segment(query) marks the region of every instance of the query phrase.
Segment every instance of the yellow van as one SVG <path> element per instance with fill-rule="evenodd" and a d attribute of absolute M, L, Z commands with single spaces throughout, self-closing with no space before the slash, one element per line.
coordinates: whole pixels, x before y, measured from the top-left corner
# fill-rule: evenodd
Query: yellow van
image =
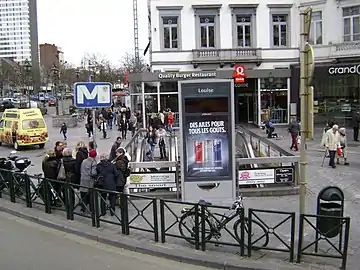
<path fill-rule="evenodd" d="M 44 148 L 46 142 L 48 142 L 48 132 L 46 124 L 40 109 L 38 108 L 33 108 L 29 109 L 6 109 L 4 112 L 0 121 L 0 145 L 3 143 L 13 145 L 16 150 L 24 146 L 38 145 L 40 148 Z"/>

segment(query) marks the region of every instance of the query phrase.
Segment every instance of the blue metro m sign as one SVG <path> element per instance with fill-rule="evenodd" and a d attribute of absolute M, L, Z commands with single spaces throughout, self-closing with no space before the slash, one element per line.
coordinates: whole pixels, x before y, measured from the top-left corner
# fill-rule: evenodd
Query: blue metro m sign
<path fill-rule="evenodd" d="M 111 83 L 101 82 L 79 82 L 74 84 L 74 105 L 79 108 L 107 107 L 110 107 L 112 104 L 112 87 Z"/>

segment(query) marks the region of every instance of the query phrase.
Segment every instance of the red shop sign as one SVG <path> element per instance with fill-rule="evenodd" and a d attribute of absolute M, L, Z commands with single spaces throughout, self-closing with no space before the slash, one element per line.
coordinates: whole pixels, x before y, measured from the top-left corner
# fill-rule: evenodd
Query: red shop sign
<path fill-rule="evenodd" d="M 245 81 L 246 74 L 245 69 L 243 65 L 235 65 L 233 75 L 234 80 L 235 78 L 235 83 L 244 83 Z"/>

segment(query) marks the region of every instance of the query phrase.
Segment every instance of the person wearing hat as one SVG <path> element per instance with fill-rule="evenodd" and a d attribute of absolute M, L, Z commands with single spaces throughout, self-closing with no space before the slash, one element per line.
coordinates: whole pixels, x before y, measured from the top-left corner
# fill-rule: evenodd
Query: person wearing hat
<path fill-rule="evenodd" d="M 329 166 L 333 168 L 336 168 L 335 161 L 335 157 L 338 145 L 339 145 L 339 134 L 338 129 L 339 129 L 338 125 L 333 125 L 331 129 L 329 129 L 326 133 L 325 142 L 325 146 L 329 154 Z"/>
<path fill-rule="evenodd" d="M 347 150 L 346 145 L 347 147 L 346 129 L 344 128 L 340 128 L 339 131 L 339 140 L 342 151 L 342 156 L 341 156 L 344 160 L 344 165 L 349 165 L 349 163 L 347 161 Z M 340 156 L 338 156 L 337 159 L 337 164 L 340 164 Z"/>
<path fill-rule="evenodd" d="M 81 205 L 81 213 L 85 213 L 86 209 L 89 205 L 90 199 L 89 189 L 94 187 L 94 181 L 97 175 L 97 164 L 96 159 L 97 153 L 95 149 L 91 149 L 89 152 L 89 156 L 81 163 L 80 190 L 80 193 L 82 202 Z"/>

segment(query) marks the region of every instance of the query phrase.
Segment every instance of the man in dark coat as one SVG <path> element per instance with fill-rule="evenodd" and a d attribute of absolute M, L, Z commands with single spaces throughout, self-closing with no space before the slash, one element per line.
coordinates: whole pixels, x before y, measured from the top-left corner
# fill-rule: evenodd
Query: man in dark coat
<path fill-rule="evenodd" d="M 110 161 L 114 160 L 116 157 L 116 151 L 121 145 L 122 139 L 121 137 L 117 137 L 116 140 L 112 146 L 110 151 L 109 158 Z"/>
<path fill-rule="evenodd" d="M 123 192 L 125 187 L 127 178 L 130 174 L 130 171 L 128 165 L 129 161 L 125 154 L 125 150 L 123 148 L 119 148 L 116 152 L 116 156 L 115 165 L 117 170 L 119 174 L 117 181 L 116 190 L 119 192 Z"/>
<path fill-rule="evenodd" d="M 99 164 L 97 165 L 97 169 L 98 177 L 102 177 L 102 189 L 108 190 L 110 192 L 102 192 L 101 195 L 100 202 L 101 214 L 102 216 L 106 215 L 106 202 L 107 194 L 109 194 L 110 212 L 111 216 L 114 216 L 115 212 L 116 198 L 117 194 L 110 191 L 116 191 L 117 181 L 119 174 L 114 165 L 108 158 L 106 155 L 101 155 Z"/>
<path fill-rule="evenodd" d="M 78 185 L 80 184 L 81 170 L 81 165 L 84 159 L 88 158 L 88 151 L 86 147 L 80 147 L 77 152 L 76 154 L 75 161 L 75 176 L 76 174 L 74 181 L 75 179 L 74 183 Z"/>
<path fill-rule="evenodd" d="M 353 139 L 354 141 L 358 141 L 359 132 L 360 118 L 360 113 L 358 112 L 357 112 L 353 115 L 352 119 L 353 133 Z"/>
<path fill-rule="evenodd" d="M 46 155 L 42 163 L 42 168 L 44 176 L 44 178 L 51 180 L 57 180 L 58 175 L 60 166 L 60 160 L 56 155 L 55 151 L 54 150 L 50 150 Z M 61 184 L 55 183 L 51 183 L 50 181 L 50 185 L 51 185 L 49 193 L 49 197 L 52 202 L 53 205 L 57 204 L 56 203 L 56 198 L 52 192 L 51 193 L 51 186 L 55 189 L 56 195 L 60 196 L 61 192 Z M 43 191 L 44 186 L 43 185 L 41 192 L 42 193 L 44 194 Z"/>

